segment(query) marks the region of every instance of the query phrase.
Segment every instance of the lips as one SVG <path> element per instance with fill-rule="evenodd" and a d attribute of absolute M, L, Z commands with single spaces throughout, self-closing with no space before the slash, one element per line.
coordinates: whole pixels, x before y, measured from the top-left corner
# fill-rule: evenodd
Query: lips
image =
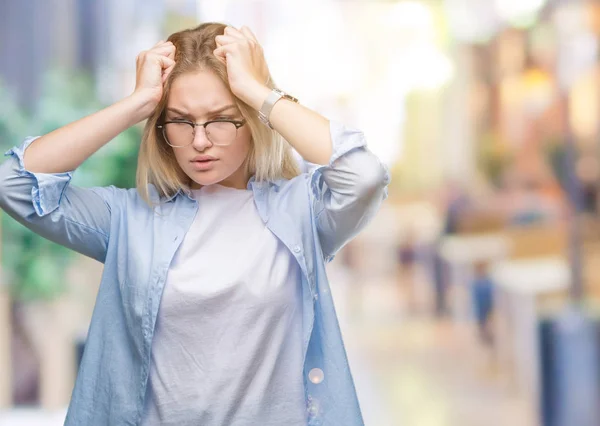
<path fill-rule="evenodd" d="M 197 155 L 190 161 L 195 162 L 208 161 L 212 160 L 216 160 L 216 158 L 209 155 Z"/>
<path fill-rule="evenodd" d="M 197 170 L 201 171 L 204 170 L 208 170 L 212 168 L 214 164 L 218 160 L 214 159 L 208 159 L 204 160 L 198 160 L 192 161 L 192 167 Z"/>

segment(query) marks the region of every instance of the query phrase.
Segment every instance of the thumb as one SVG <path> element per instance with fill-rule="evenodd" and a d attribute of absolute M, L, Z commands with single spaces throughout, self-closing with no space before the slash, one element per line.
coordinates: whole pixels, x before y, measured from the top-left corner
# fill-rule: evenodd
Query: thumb
<path fill-rule="evenodd" d="M 213 52 L 216 57 L 223 62 L 226 62 L 227 57 L 227 53 L 226 46 L 221 46 L 216 49 Z"/>
<path fill-rule="evenodd" d="M 175 64 L 174 60 L 166 56 L 160 55 L 157 56 L 157 57 L 162 70 L 167 70 L 165 69 L 173 68 Z"/>

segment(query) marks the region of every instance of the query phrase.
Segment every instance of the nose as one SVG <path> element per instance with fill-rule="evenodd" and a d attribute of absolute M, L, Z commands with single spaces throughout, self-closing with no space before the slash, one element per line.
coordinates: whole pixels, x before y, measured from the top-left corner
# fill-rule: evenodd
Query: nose
<path fill-rule="evenodd" d="M 199 151 L 202 151 L 209 147 L 213 145 L 211 141 L 207 138 L 206 129 L 202 126 L 196 126 L 195 131 L 194 137 L 192 145 Z"/>

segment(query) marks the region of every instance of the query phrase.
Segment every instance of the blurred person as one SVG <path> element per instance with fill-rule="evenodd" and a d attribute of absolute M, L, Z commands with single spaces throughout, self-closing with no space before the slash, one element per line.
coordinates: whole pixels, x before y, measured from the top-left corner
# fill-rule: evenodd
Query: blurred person
<path fill-rule="evenodd" d="M 581 188 L 581 207 L 584 212 L 593 217 L 596 217 L 598 212 L 599 193 L 600 167 L 600 163 L 594 154 L 589 155 L 582 155 L 576 166 L 576 172 Z"/>
<path fill-rule="evenodd" d="M 444 235 L 450 235 L 458 232 L 461 224 L 461 220 L 466 211 L 472 206 L 467 192 L 461 183 L 457 182 L 450 182 L 447 186 L 446 192 L 443 196 L 444 212 L 444 226 L 443 231 Z"/>
<path fill-rule="evenodd" d="M 479 335 L 481 342 L 487 345 L 493 344 L 493 337 L 491 319 L 493 308 L 493 299 L 494 287 L 493 282 L 489 273 L 489 267 L 487 262 L 480 261 L 475 264 L 474 277 L 471 287 L 472 302 Z"/>
<path fill-rule="evenodd" d="M 78 375 L 66 418 L 66 425 L 364 425 L 325 273 L 325 264 L 372 219 L 387 194 L 390 173 L 367 148 L 362 132 L 324 118 L 274 87 L 260 44 L 248 27 L 236 28 L 208 22 L 196 28 L 175 33 L 137 56 L 136 87 L 131 95 L 109 107 L 41 137 L 29 138 L 6 153 L 10 158 L 0 166 L 0 205 L 9 215 L 38 234 L 104 263 L 103 275 Z M 80 188 L 70 184 L 73 170 L 119 133 L 147 118 L 139 154 L 136 188 L 124 189 L 113 187 Z M 308 162 L 320 165 L 309 173 L 301 173 L 292 155 L 292 147 Z"/>
<path fill-rule="evenodd" d="M 440 248 L 444 237 L 457 233 L 460 229 L 461 221 L 468 210 L 471 206 L 471 202 L 466 191 L 460 183 L 451 181 L 446 186 L 441 196 L 441 210 L 443 213 L 443 225 L 440 233 L 432 244 L 432 274 L 435 298 L 434 303 L 436 317 L 440 318 L 448 316 L 450 312 L 448 304 L 448 297 L 449 265 L 442 257 Z"/>
<path fill-rule="evenodd" d="M 408 310 L 412 314 L 417 313 L 418 305 L 416 291 L 416 287 L 419 283 L 417 281 L 417 273 L 416 269 L 417 265 L 418 247 L 418 243 L 415 230 L 409 228 L 406 233 L 401 239 L 397 247 L 397 264 L 398 268 L 397 275 L 397 281 L 399 293 L 405 300 Z"/>
<path fill-rule="evenodd" d="M 432 274 L 435 298 L 434 301 L 434 312 L 436 317 L 440 318 L 447 317 L 450 313 L 447 294 L 448 292 L 448 276 L 449 274 L 447 262 L 443 258 L 440 252 L 442 238 L 438 237 L 432 245 Z"/>
<path fill-rule="evenodd" d="M 414 229 L 408 228 L 406 234 L 401 240 L 397 248 L 397 260 L 401 270 L 405 272 L 409 271 L 413 268 L 416 261 L 417 253 L 417 240 Z"/>

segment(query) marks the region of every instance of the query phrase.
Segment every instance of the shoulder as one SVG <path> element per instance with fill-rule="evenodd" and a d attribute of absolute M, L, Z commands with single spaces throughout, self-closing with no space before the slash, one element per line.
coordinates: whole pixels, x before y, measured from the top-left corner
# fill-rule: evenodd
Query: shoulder
<path fill-rule="evenodd" d="M 145 201 L 137 189 L 138 188 L 120 188 L 113 185 L 109 185 L 111 186 L 92 188 L 92 190 L 102 197 L 109 206 L 113 212 L 134 212 L 138 213 L 146 211 L 147 212 L 151 212 L 155 209 Z M 159 199 L 158 194 L 154 186 L 151 186 L 150 191 L 150 198 L 153 203 L 158 204 Z"/>
<path fill-rule="evenodd" d="M 260 183 L 256 183 L 253 187 L 255 200 L 259 208 L 267 212 L 269 217 L 284 215 L 295 220 L 304 220 L 308 218 L 310 214 L 312 202 L 312 197 L 309 190 L 310 174 L 303 173 L 291 179 L 284 179 Z"/>
<path fill-rule="evenodd" d="M 302 173 L 291 179 L 281 179 L 263 183 L 263 188 L 268 188 L 267 191 L 270 197 L 280 200 L 282 202 L 309 202 L 309 187 L 310 177 L 309 173 Z"/>

